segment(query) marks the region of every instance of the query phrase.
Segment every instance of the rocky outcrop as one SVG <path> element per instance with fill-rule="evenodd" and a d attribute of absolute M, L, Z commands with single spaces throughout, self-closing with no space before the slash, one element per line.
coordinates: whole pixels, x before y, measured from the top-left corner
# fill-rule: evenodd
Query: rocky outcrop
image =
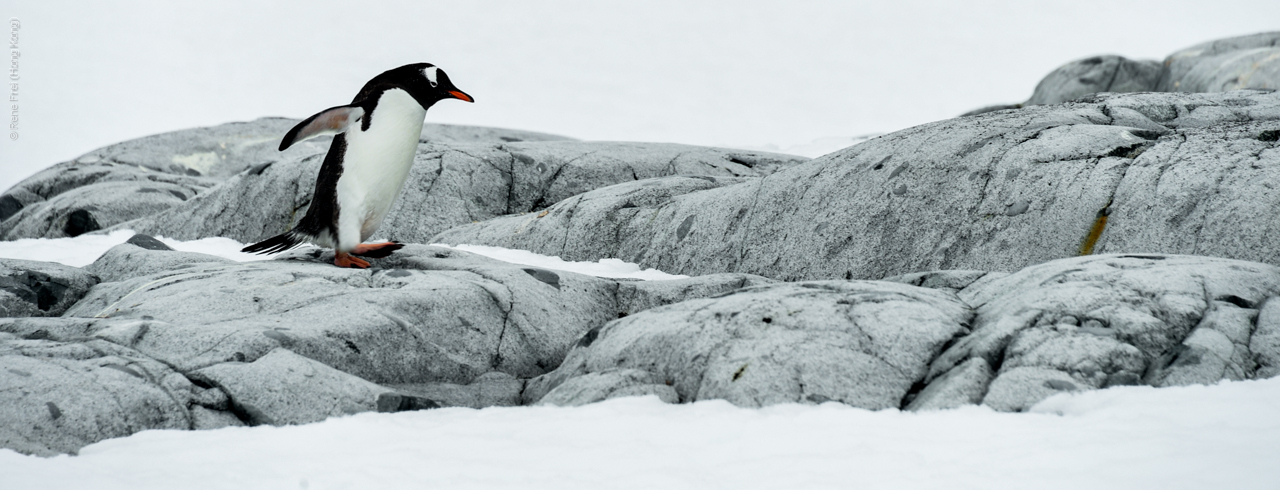
<path fill-rule="evenodd" d="M 953 269 L 1011 271 L 1046 261 L 1088 253 L 1131 251 L 1209 255 L 1261 262 L 1280 262 L 1280 231 L 1272 218 L 1280 209 L 1280 195 L 1269 190 L 1280 169 L 1280 93 L 1241 91 L 1218 94 L 1118 94 L 1054 106 L 1039 106 L 932 123 L 882 136 L 839 152 L 751 181 L 668 179 L 641 181 L 603 188 L 562 201 L 537 215 L 510 216 L 457 227 L 432 238 L 432 242 L 482 244 L 524 249 L 576 261 L 615 257 L 673 273 L 696 275 L 732 271 L 786 280 L 873 279 L 924 270 Z"/>
<path fill-rule="evenodd" d="M 98 277 L 81 269 L 53 263 L 12 259 L 0 259 L 0 317 L 27 317 L 58 316 L 85 295 L 91 287 L 98 283 Z"/>
<path fill-rule="evenodd" d="M 531 381 L 525 392 L 526 401 L 546 400 L 560 405 L 597 400 L 599 389 L 586 390 L 573 378 L 596 377 L 630 387 L 669 386 L 682 402 L 722 398 L 740 406 L 762 406 L 780 403 L 836 401 L 868 409 L 896 408 L 914 384 L 924 377 L 932 359 L 950 339 L 966 331 L 972 312 L 954 294 L 889 282 L 831 281 L 763 285 L 747 288 L 725 296 L 688 301 L 647 310 L 612 322 L 583 336 L 558 370 Z"/>
<path fill-rule="evenodd" d="M 649 285 L 515 265 L 447 248 L 410 245 L 366 271 L 333 267 L 332 254 L 306 248 L 267 262 L 238 263 L 206 255 L 174 251 L 146 235 L 136 235 L 127 243 L 113 248 L 88 267 L 105 281 L 75 268 L 28 261 L 5 261 L 6 266 L 26 275 L 45 270 L 49 276 L 91 280 L 51 304 L 66 314 L 59 318 L 22 317 L 0 320 L 0 367 L 11 368 L 0 387 L 0 415 L 25 425 L 0 428 L 0 446 L 36 454 L 71 452 L 88 443 L 151 428 L 204 429 L 231 425 L 294 424 L 365 411 L 398 411 L 453 406 L 520 405 L 525 380 L 557 367 L 570 346 L 587 331 L 642 309 L 731 291 L 769 280 L 732 273 Z M 73 394 L 93 384 L 87 399 L 104 401 L 76 405 Z"/>
<path fill-rule="evenodd" d="M 1092 57 L 1071 62 L 1056 69 L 1039 82 L 1032 96 L 1024 105 L 1035 105 L 1056 104 L 1074 100 L 1086 95 L 1102 92 L 1124 93 L 1133 92 L 1145 92 L 1155 90 L 1161 79 L 1162 67 L 1161 63 L 1151 60 L 1132 60 L 1119 56 L 1107 55 Z"/>
<path fill-rule="evenodd" d="M 378 231 L 378 238 L 420 243 L 452 226 L 505 215 L 540 211 L 553 203 L 602 186 L 665 175 L 720 176 L 730 178 L 760 177 L 805 158 L 669 144 L 635 143 L 540 142 L 491 145 L 425 145 L 419 150 L 404 189 Z M 305 214 L 323 154 L 317 153 L 300 159 L 284 161 L 238 174 L 221 186 L 186 203 L 155 215 L 123 224 L 118 227 L 183 239 L 222 235 L 243 241 L 255 241 L 284 232 Z"/>
<path fill-rule="evenodd" d="M 74 236 L 103 229 L 124 228 L 172 238 L 189 239 L 218 236 L 249 242 L 280 234 L 298 222 L 309 205 L 317 173 L 331 138 L 324 137 L 306 141 L 283 152 L 276 151 L 280 136 L 297 121 L 267 117 L 256 121 L 167 133 L 114 145 L 42 171 L 0 196 L 0 236 L 6 239 Z M 406 186 L 381 227 L 381 238 L 418 243 L 452 226 L 507 214 L 538 211 L 555 202 L 605 185 L 665 175 L 691 175 L 757 177 L 808 159 L 795 156 L 670 144 L 640 143 L 578 142 L 555 136 L 522 131 L 461 126 L 427 125 Z"/>
<path fill-rule="evenodd" d="M 1207 42 L 1181 50 L 1169 56 L 1164 63 L 1165 68 L 1160 81 L 1155 90 L 1175 92 L 1222 92 L 1241 89 L 1280 89 L 1280 32 L 1268 32 Z"/>
<path fill-rule="evenodd" d="M 0 446 L 29 454 L 48 455 L 77 451 L 80 447 L 104 439 L 124 436 L 146 429 L 191 429 L 193 422 L 186 405 L 191 396 L 191 383 L 166 366 L 119 345 L 99 339 L 77 342 L 61 342 L 38 338 L 26 339 L 0 331 L 0 420 Z M 18 321 L 8 320 L 0 328 L 5 329 Z"/>
<path fill-rule="evenodd" d="M 994 371 L 982 403 L 1000 410 L 1021 411 L 1058 392 L 1126 385 L 1172 386 L 1269 377 L 1275 372 L 1274 347 L 1266 340 L 1276 328 L 1269 317 L 1259 316 L 1280 293 L 1280 267 L 1217 258 L 1145 254 L 1086 257 L 1049 262 L 967 287 L 957 294 L 976 310 L 972 333 L 957 341 L 932 363 L 927 380 L 954 387 L 977 383 L 984 364 Z M 933 403 L 948 407 L 972 399 L 959 391 L 955 396 L 939 397 Z"/>
<path fill-rule="evenodd" d="M 1031 98 L 1024 103 L 987 106 L 962 115 L 967 116 L 1000 110 L 1021 108 L 1026 106 L 1062 103 L 1095 93 L 1168 92 L 1189 92 L 1193 93 L 1224 92 L 1243 89 L 1280 90 L 1280 32 L 1267 32 L 1206 42 L 1174 53 L 1161 62 L 1150 60 L 1132 60 L 1116 55 L 1095 56 L 1070 62 L 1054 70 L 1039 82 Z"/>
<path fill-rule="evenodd" d="M 332 138 L 322 137 L 304 142 L 284 152 L 276 151 L 280 139 L 298 120 L 279 118 L 265 118 L 252 121 L 172 132 L 127 141 L 90 152 L 72 161 L 52 166 L 23 181 L 0 196 L 0 239 L 73 236 L 111 227 L 123 222 L 152 215 L 183 203 L 242 172 L 257 173 L 277 162 L 294 161 L 325 152 Z M 570 138 L 531 132 L 493 128 L 428 124 L 423 128 L 422 143 L 469 144 L 546 141 L 566 141 Z"/>
<path fill-rule="evenodd" d="M 1094 256 L 1052 261 L 1009 274 L 972 271 L 939 271 L 902 276 L 891 281 L 824 281 L 761 285 L 723 295 L 654 308 L 611 322 L 582 336 L 557 370 L 530 380 L 524 391 L 525 403 L 573 405 L 633 394 L 653 394 L 675 403 L 720 398 L 741 406 L 835 401 L 866 408 L 940 409 L 980 403 L 1002 411 L 1023 411 L 1054 394 L 1124 385 L 1172 386 L 1269 377 L 1280 373 L 1279 328 L 1280 267 L 1216 258 L 1151 254 Z"/>

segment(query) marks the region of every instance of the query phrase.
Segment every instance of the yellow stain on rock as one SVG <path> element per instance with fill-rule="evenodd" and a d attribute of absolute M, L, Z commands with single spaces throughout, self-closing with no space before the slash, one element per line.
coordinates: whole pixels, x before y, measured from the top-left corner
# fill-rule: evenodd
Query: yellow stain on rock
<path fill-rule="evenodd" d="M 1080 256 L 1091 255 L 1106 226 L 1110 212 L 1109 208 L 1111 204 L 1110 200 L 1105 207 L 1099 210 L 1092 226 L 1089 232 L 1084 239 L 1080 246 L 1079 253 Z"/>

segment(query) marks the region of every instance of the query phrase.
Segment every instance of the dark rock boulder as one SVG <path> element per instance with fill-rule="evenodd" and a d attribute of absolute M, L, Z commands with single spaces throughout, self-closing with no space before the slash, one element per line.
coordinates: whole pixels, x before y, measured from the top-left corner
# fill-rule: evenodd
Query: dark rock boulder
<path fill-rule="evenodd" d="M 0 259 L 0 317 L 24 317 L 59 316 L 86 294 L 92 286 L 98 283 L 98 278 L 82 269 L 54 263 L 11 259 Z"/>
<path fill-rule="evenodd" d="M 1054 106 L 1036 106 L 932 123 L 886 135 L 760 179 L 708 182 L 700 190 L 686 179 L 649 180 L 608 187 L 562 201 L 543 214 L 507 217 L 456 227 L 431 239 L 435 242 L 506 246 L 579 261 L 615 257 L 673 273 L 699 275 L 731 271 L 787 280 L 846 278 L 875 279 L 923 270 L 956 269 L 1011 271 L 1046 261 L 1088 253 L 1131 251 L 1211 255 L 1268 263 L 1280 262 L 1280 229 L 1271 217 L 1280 213 L 1280 195 L 1269 188 L 1280 176 L 1280 152 L 1273 137 L 1280 129 L 1280 93 L 1241 91 L 1217 94 L 1116 94 Z"/>

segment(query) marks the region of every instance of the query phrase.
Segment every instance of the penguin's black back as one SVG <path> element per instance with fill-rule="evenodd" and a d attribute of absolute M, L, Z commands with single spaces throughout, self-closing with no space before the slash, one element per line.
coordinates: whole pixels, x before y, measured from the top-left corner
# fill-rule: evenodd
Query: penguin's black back
<path fill-rule="evenodd" d="M 346 150 L 345 134 L 337 134 L 334 138 L 318 174 L 315 190 L 307 212 L 295 227 L 289 231 L 243 248 L 241 252 L 252 253 L 275 253 L 291 249 L 308 241 L 312 241 L 326 232 L 336 243 L 338 234 L 337 225 L 340 211 L 337 199 L 337 183 L 343 172 L 343 160 Z"/>
<path fill-rule="evenodd" d="M 337 197 L 337 184 L 343 172 L 343 161 L 346 151 L 346 140 L 345 133 L 335 135 L 331 145 L 319 171 L 314 194 L 307 212 L 294 230 L 314 237 L 326 231 L 336 241 L 338 234 L 337 225 L 340 212 Z"/>

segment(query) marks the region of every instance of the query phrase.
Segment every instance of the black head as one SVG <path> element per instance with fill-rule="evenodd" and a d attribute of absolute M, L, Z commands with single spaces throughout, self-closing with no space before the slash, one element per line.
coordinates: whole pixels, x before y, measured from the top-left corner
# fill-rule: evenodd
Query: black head
<path fill-rule="evenodd" d="M 352 102 L 356 103 L 367 98 L 372 94 L 394 88 L 400 88 L 409 93 L 424 109 L 428 109 L 436 102 L 446 99 L 457 99 L 469 102 L 475 102 L 472 97 L 455 87 L 445 72 L 429 63 L 417 63 L 399 67 L 379 74 L 365 84 Z"/>

